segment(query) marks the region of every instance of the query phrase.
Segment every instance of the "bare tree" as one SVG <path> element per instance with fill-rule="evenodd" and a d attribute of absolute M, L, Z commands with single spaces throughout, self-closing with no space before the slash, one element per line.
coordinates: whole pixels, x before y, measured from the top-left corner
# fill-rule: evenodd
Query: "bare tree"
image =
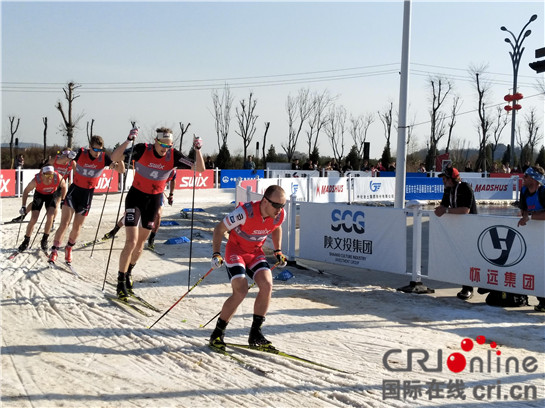
<path fill-rule="evenodd" d="M 256 132 L 256 122 L 259 116 L 255 114 L 255 111 L 257 100 L 252 98 L 254 93 L 250 92 L 248 100 L 242 99 L 240 102 L 240 111 L 238 106 L 235 114 L 238 124 L 238 130 L 234 131 L 242 138 L 243 144 L 243 157 L 247 158 L 247 149 L 251 142 Z"/>
<path fill-rule="evenodd" d="M 459 111 L 460 107 L 460 103 L 459 105 L 460 100 L 459 96 L 453 96 L 452 100 L 451 111 L 450 117 L 448 118 L 449 120 L 447 124 L 448 130 L 448 134 L 446 147 L 445 152 L 449 153 L 450 144 L 452 140 L 452 136 L 454 127 L 456 124 L 457 115 Z"/>
<path fill-rule="evenodd" d="M 310 157 L 313 151 L 317 148 L 319 135 L 326 123 L 327 110 L 333 101 L 335 99 L 330 96 L 328 91 L 326 89 L 321 93 L 314 93 L 311 97 L 311 113 L 308 122 L 309 129 L 307 132 L 308 156 Z"/>
<path fill-rule="evenodd" d="M 75 94 L 76 89 L 80 87 L 80 85 L 77 85 L 73 82 L 69 82 L 66 87 L 63 88 L 64 95 L 66 100 L 68 104 L 67 112 L 66 114 L 64 110 L 61 101 L 58 101 L 56 107 L 61 114 L 63 120 L 63 124 L 61 127 L 61 129 L 67 138 L 67 146 L 71 148 L 73 147 L 73 143 L 74 131 L 80 119 L 82 118 L 83 114 L 81 114 L 74 118 L 73 113 L 73 106 L 74 100 L 80 96 Z"/>
<path fill-rule="evenodd" d="M 93 135 L 94 119 L 91 119 L 91 122 L 87 121 L 86 128 L 86 132 L 87 138 L 89 145 L 91 142 L 91 138 Z"/>
<path fill-rule="evenodd" d="M 504 109 L 500 106 L 496 107 L 496 112 L 495 121 L 491 128 L 491 130 L 493 141 L 491 148 L 492 152 L 492 161 L 495 162 L 495 154 L 502 133 L 509 121 L 508 115 L 504 113 Z"/>
<path fill-rule="evenodd" d="M 180 137 L 179 150 L 181 153 L 182 149 L 182 145 L 184 136 L 188 129 L 191 124 L 192 123 L 188 123 L 184 128 L 184 126 L 182 122 L 179 122 L 179 126 L 181 131 Z"/>
<path fill-rule="evenodd" d="M 333 155 L 336 161 L 340 164 L 344 154 L 344 138 L 347 115 L 346 109 L 342 106 L 332 106 L 329 111 L 326 124 L 324 130 L 327 135 L 333 151 Z"/>
<path fill-rule="evenodd" d="M 527 133 L 527 138 L 524 146 L 527 147 L 529 157 L 527 159 L 530 163 L 534 162 L 533 158 L 537 144 L 543 140 L 543 134 L 539 132 L 539 126 L 536 115 L 535 107 L 532 107 L 527 114 L 524 115 L 524 123 Z"/>
<path fill-rule="evenodd" d="M 492 125 L 490 116 L 485 108 L 490 88 L 490 84 L 479 75 L 485 70 L 484 66 L 480 68 L 473 68 L 473 73 L 475 77 L 475 84 L 478 97 L 478 114 L 479 120 L 477 128 L 480 136 L 478 161 L 477 159 L 476 168 L 481 168 L 482 171 L 487 171 L 486 152 L 486 148 L 489 135 L 489 131 Z"/>
<path fill-rule="evenodd" d="M 350 127 L 349 132 L 353 140 L 356 147 L 357 151 L 359 157 L 363 157 L 364 153 L 364 147 L 367 137 L 367 133 L 370 126 L 374 121 L 374 115 L 371 113 L 364 115 L 359 115 L 358 117 L 350 116 Z"/>
<path fill-rule="evenodd" d="M 389 106 L 383 111 L 378 111 L 379 118 L 383 124 L 384 130 L 384 135 L 386 139 L 386 148 L 390 149 L 390 143 L 392 130 L 393 120 L 393 102 L 390 102 Z"/>
<path fill-rule="evenodd" d="M 281 145 L 286 154 L 289 162 L 293 157 L 299 137 L 304 125 L 311 113 L 312 109 L 309 89 L 300 89 L 296 97 L 288 96 L 286 104 L 286 110 L 288 114 L 288 143 Z"/>
<path fill-rule="evenodd" d="M 218 149 L 221 149 L 222 146 L 227 145 L 227 139 L 229 132 L 231 117 L 231 111 L 233 99 L 229 86 L 226 84 L 222 95 L 220 96 L 216 89 L 212 94 L 214 109 L 215 126 L 217 137 Z"/>
<path fill-rule="evenodd" d="M 20 118 L 17 118 L 16 124 L 15 121 L 16 118 L 13 116 L 9 116 L 8 118 L 10 122 L 10 144 L 9 142 L 10 150 L 10 156 L 11 168 L 13 168 L 14 159 L 13 156 L 13 149 L 15 134 L 17 133 L 20 123 Z"/>
<path fill-rule="evenodd" d="M 446 115 L 441 109 L 447 97 L 453 88 L 453 84 L 448 79 L 439 76 L 429 77 L 429 85 L 431 92 L 431 107 L 429 111 L 430 119 L 430 132 L 428 156 L 426 162 L 426 167 L 431 168 L 435 166 L 435 162 L 438 151 L 437 145 L 440 140 L 446 133 L 446 128 L 445 123 Z"/>
<path fill-rule="evenodd" d="M 263 162 L 263 167 L 266 168 L 266 152 L 265 154 L 266 139 L 268 131 L 270 124 L 270 122 L 265 122 L 265 130 L 263 138 L 262 152 Z"/>
<path fill-rule="evenodd" d="M 45 162 L 47 158 L 47 134 L 48 120 L 47 116 L 42 118 L 44 126 L 43 135 L 43 161 Z"/>

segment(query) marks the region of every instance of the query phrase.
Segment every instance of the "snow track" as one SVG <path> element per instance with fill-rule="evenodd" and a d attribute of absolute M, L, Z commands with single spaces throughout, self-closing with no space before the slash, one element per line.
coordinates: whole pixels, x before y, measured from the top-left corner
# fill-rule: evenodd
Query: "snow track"
<path fill-rule="evenodd" d="M 435 374 L 391 372 L 384 368 L 383 354 L 391 349 L 423 348 L 431 352 L 440 348 L 459 351 L 461 339 L 484 334 L 496 341 L 505 356 L 544 358 L 543 316 L 531 313 L 525 314 L 461 302 L 455 299 L 407 295 L 385 288 L 347 283 L 309 271 L 293 270 L 295 279 L 275 284 L 272 303 L 263 331 L 280 350 L 353 373 L 346 374 L 274 355 L 239 349 L 231 351 L 246 362 L 271 372 L 262 377 L 232 360 L 209 349 L 206 344 L 215 322 L 204 328 L 199 327 L 217 313 L 231 292 L 224 269 L 213 272 L 152 329 L 146 329 L 162 314 L 140 307 L 153 317 L 147 318 L 109 301 L 101 291 L 110 245 L 97 245 L 90 259 L 91 247 L 75 250 L 73 264 L 82 279 L 75 278 L 63 264 L 54 269 L 48 267 L 45 256 L 35 249 L 17 256 L 13 262 L 6 260 L 16 245 L 17 225 L 6 224 L 2 231 L 2 304 L 2 403 L 3 407 L 245 407 L 356 407 L 459 406 L 461 400 L 383 399 L 383 380 L 425 380 L 432 378 L 445 381 L 454 376 L 447 370 Z M 178 208 L 190 206 L 190 202 L 179 202 L 177 207 L 164 207 L 164 218 L 179 221 L 180 227 L 161 227 L 156 240 L 164 257 L 145 250 L 134 271 L 137 293 L 164 312 L 187 291 L 189 245 L 163 245 L 164 239 L 189 234 L 190 220 L 180 217 Z M 207 212 L 194 214 L 195 229 L 200 235 L 193 243 L 191 285 L 208 271 L 213 226 L 232 206 L 230 198 L 222 202 L 207 202 L 204 192 L 197 201 Z M 226 341 L 246 344 L 257 289 L 253 288 L 228 326 Z M 538 374 L 490 375 L 489 380 L 539 385 L 539 399 L 517 405 L 511 400 L 509 406 L 541 407 L 544 401 L 543 379 L 545 370 L 541 364 Z M 119 253 L 125 238 L 123 228 L 115 241 L 108 277 L 109 282 L 115 282 Z M 99 236 L 112 227 L 119 203 L 112 200 L 107 205 Z M 98 218 L 96 211 L 89 216 L 82 233 L 81 242 L 94 239 Z M 484 383 L 483 373 L 466 373 L 462 379 L 471 384 Z M 19 208 L 15 199 L 5 199 L 14 205 L 4 205 L 4 220 L 14 216 L 6 209 Z M 398 353 L 388 360 L 395 368 L 405 364 L 404 358 Z M 465 406 L 480 406 L 481 402 L 466 392 Z M 101 207 L 103 197 L 97 196 L 93 204 L 95 209 Z M 113 293 L 112 285 L 106 285 L 106 292 Z"/>

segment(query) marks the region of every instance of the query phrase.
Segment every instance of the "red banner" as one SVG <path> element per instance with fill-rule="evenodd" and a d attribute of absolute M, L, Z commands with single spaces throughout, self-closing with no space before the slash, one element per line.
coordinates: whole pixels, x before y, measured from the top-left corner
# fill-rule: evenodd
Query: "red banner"
<path fill-rule="evenodd" d="M 0 197 L 12 197 L 16 195 L 16 170 L 0 170 Z"/>
<path fill-rule="evenodd" d="M 94 191 L 96 193 L 106 193 L 108 190 L 108 185 L 110 185 L 109 193 L 118 192 L 119 188 L 118 182 L 119 180 L 119 174 L 117 171 L 109 169 L 105 169 L 102 174 L 100 178 L 97 186 Z"/>
<path fill-rule="evenodd" d="M 194 170 L 177 170 L 176 175 L 176 180 L 175 189 L 193 189 Z M 195 179 L 195 189 L 210 189 L 214 187 L 214 170 L 206 170 L 203 172 L 197 172 Z"/>

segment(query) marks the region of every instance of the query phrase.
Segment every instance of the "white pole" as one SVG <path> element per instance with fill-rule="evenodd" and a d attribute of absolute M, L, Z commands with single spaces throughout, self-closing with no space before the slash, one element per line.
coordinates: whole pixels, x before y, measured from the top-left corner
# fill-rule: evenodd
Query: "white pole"
<path fill-rule="evenodd" d="M 405 200 L 406 166 L 406 133 L 407 101 L 409 82 L 409 66 L 410 44 L 410 30 L 411 0 L 404 0 L 404 7 L 403 29 L 402 52 L 401 73 L 400 84 L 399 107 L 398 130 L 396 165 L 396 176 L 395 199 L 394 208 L 404 208 Z"/>

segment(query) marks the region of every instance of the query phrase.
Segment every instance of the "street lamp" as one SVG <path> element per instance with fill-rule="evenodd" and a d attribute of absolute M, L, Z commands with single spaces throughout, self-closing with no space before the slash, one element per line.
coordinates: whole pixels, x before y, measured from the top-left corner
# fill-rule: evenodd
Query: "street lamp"
<path fill-rule="evenodd" d="M 534 14 L 522 29 L 517 37 L 503 25 L 500 29 L 509 33 L 514 41 L 514 42 L 509 38 L 505 38 L 505 42 L 509 43 L 512 48 L 512 53 L 510 50 L 509 54 L 511 58 L 513 70 L 513 95 L 517 94 L 517 83 L 518 71 L 520 60 L 524 50 L 521 46 L 525 38 L 531 34 L 531 30 L 524 31 L 530 23 L 537 19 L 537 15 Z M 515 160 L 514 146 L 515 140 L 515 129 L 516 113 L 518 109 L 512 109 L 511 137 L 510 156 L 510 166 L 512 170 L 514 168 Z"/>

